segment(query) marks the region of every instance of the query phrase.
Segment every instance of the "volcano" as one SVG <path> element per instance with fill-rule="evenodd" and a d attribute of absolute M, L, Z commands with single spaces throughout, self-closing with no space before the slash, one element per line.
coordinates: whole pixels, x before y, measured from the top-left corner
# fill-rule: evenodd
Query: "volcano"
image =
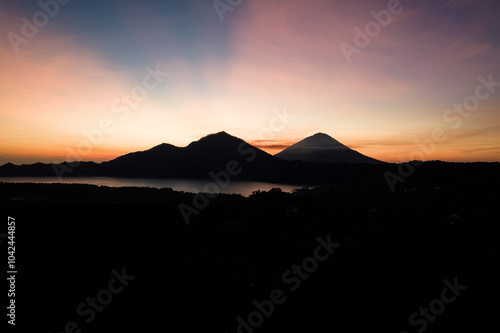
<path fill-rule="evenodd" d="M 197 178 L 205 178 L 210 171 L 224 170 L 229 161 L 233 161 L 239 166 L 243 168 L 242 176 L 262 176 L 266 169 L 271 170 L 284 162 L 257 148 L 250 145 L 241 139 L 230 135 L 225 132 L 220 132 L 205 136 L 199 140 L 191 143 L 186 147 L 178 147 L 164 143 L 145 151 L 126 154 L 108 162 L 103 162 L 101 168 L 104 175 L 115 177 L 148 177 Z"/>
<path fill-rule="evenodd" d="M 299 160 L 305 162 L 334 163 L 354 163 L 359 164 L 363 163 L 376 164 L 386 163 L 364 155 L 344 145 L 327 134 L 321 133 L 317 133 L 312 136 L 306 138 L 292 145 L 274 156 L 288 161 Z"/>

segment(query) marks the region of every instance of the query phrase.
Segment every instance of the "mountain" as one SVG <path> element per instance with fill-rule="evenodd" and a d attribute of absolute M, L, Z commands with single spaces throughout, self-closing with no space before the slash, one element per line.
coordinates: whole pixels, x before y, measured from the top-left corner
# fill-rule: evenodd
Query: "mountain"
<path fill-rule="evenodd" d="M 10 163 L 0 166 L 0 177 L 23 176 L 75 177 L 86 176 L 103 176 L 112 177 L 210 179 L 214 181 L 226 183 L 226 179 L 235 180 L 245 180 L 295 184 L 345 184 L 366 183 L 375 179 L 380 182 L 385 181 L 383 174 L 386 170 L 385 164 L 371 164 L 321 163 L 305 162 L 298 160 L 288 161 L 271 155 L 251 145 L 239 138 L 230 135 L 225 132 L 211 134 L 191 143 L 185 147 L 177 147 L 173 145 L 164 143 L 147 150 L 130 153 L 102 163 L 86 162 L 51 164 L 14 165 Z M 324 135 L 314 138 L 313 142 L 333 145 Z M 359 154 L 361 157 L 368 158 L 338 143 L 341 154 L 348 154 L 345 150 L 350 151 L 350 154 Z"/>
<path fill-rule="evenodd" d="M 250 145 L 241 139 L 230 135 L 225 132 L 221 132 L 214 134 L 208 135 L 194 142 L 183 148 L 164 143 L 145 151 L 131 153 L 119 157 L 111 161 L 102 163 L 101 172 L 105 176 L 132 177 L 162 177 L 185 178 L 206 178 L 210 172 L 216 173 L 227 169 L 229 161 L 236 171 L 241 169 L 236 176 L 243 179 L 247 178 L 264 177 L 279 164 L 283 164 L 279 160 L 267 153 Z"/>
<path fill-rule="evenodd" d="M 275 155 L 277 157 L 287 161 L 299 160 L 305 162 L 334 163 L 354 163 L 358 164 L 362 163 L 377 164 L 385 163 L 362 154 L 349 148 L 328 135 L 323 133 L 317 133 L 312 136 L 306 138 L 298 142 Z"/>
<path fill-rule="evenodd" d="M 7 163 L 1 166 L 0 167 L 0 177 L 35 177 L 58 176 L 56 169 L 60 172 L 66 170 L 66 171 L 71 170 L 71 173 L 67 173 L 64 175 L 68 177 L 73 176 L 93 176 L 97 175 L 100 164 L 92 162 L 81 162 L 71 163 L 65 162 L 58 164 L 50 163 L 52 164 L 44 164 L 39 162 L 32 164 L 15 165 L 11 163 Z M 76 163 L 79 167 L 73 167 Z"/>

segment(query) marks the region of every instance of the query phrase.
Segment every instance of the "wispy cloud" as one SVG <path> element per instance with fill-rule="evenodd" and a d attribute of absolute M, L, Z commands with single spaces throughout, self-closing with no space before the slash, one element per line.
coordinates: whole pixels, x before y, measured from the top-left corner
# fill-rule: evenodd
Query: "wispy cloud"
<path fill-rule="evenodd" d="M 252 140 L 248 143 L 258 148 L 263 149 L 267 151 L 271 151 L 282 150 L 287 148 L 299 141 L 303 139 L 303 138 L 294 141 L 272 140 Z"/>
<path fill-rule="evenodd" d="M 466 41 L 460 38 L 451 44 L 445 47 L 443 51 L 443 57 L 448 59 L 452 61 L 460 61 L 470 59 L 489 50 L 491 47 L 491 45 L 485 44 L 479 44 L 472 42 Z"/>

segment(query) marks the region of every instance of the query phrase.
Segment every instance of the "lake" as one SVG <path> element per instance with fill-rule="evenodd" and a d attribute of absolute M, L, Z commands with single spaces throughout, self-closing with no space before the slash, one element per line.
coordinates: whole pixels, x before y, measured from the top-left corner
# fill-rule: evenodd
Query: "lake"
<path fill-rule="evenodd" d="M 295 189 L 301 188 L 303 186 L 250 181 L 241 181 L 233 180 L 224 188 L 219 188 L 219 186 L 213 186 L 213 179 L 204 180 L 184 179 L 134 178 L 87 177 L 65 177 L 60 180 L 56 177 L 0 177 L 0 182 L 27 183 L 57 183 L 80 184 L 100 185 L 112 187 L 123 187 L 127 186 L 161 188 L 171 188 L 176 191 L 193 192 L 193 193 L 204 192 L 217 193 L 216 190 L 220 189 L 219 193 L 234 194 L 240 194 L 244 196 L 249 196 L 254 191 L 258 190 L 267 191 L 273 188 L 280 188 L 285 192 L 291 192 Z M 210 182 L 212 185 L 208 186 Z"/>

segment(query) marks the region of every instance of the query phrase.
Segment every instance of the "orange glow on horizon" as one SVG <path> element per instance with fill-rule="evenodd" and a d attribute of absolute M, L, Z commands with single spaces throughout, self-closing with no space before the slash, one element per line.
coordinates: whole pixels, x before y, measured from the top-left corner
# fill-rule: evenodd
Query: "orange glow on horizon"
<path fill-rule="evenodd" d="M 131 37 L 129 46 L 109 51 L 117 40 L 103 32 L 97 37 L 94 30 L 77 26 L 67 29 L 57 19 L 53 20 L 15 54 L 7 37 L 0 41 L 0 164 L 73 161 L 106 161 L 130 152 L 146 150 L 164 142 L 183 147 L 205 135 L 223 130 L 273 155 L 316 132 L 323 132 L 362 154 L 385 162 L 404 162 L 420 156 L 424 160 L 465 161 L 500 161 L 500 89 L 495 85 L 481 90 L 482 94 L 492 92 L 474 111 L 460 119 L 457 129 L 444 119 L 446 112 L 475 94 L 480 76 L 500 83 L 499 65 L 500 49 L 491 38 L 482 40 L 462 35 L 450 27 L 433 26 L 432 31 L 415 32 L 411 21 L 432 13 L 429 8 L 414 3 L 377 36 L 348 64 L 339 44 L 343 42 L 353 43 L 354 27 L 364 25 L 374 7 L 374 2 L 345 2 L 290 0 L 286 2 L 249 2 L 235 10 L 221 28 L 216 15 L 192 23 L 192 35 L 167 28 L 171 22 L 149 8 L 144 8 L 145 17 L 128 22 L 139 5 L 126 6 L 117 15 L 126 25 L 116 32 Z M 126 106 L 126 117 L 116 110 L 116 103 L 142 84 L 148 66 L 171 74 L 134 107 Z M 13 12 L 14 4 L 0 4 L 0 31 L 4 37 L 10 32 L 20 32 L 24 12 Z M 423 153 L 417 142 L 428 142 L 433 128 L 443 128 L 448 139 Z M 486 33 L 493 21 L 484 22 L 479 14 L 477 23 L 481 34 Z M 101 135 L 95 133 L 102 121 L 109 121 L 112 130 Z M 135 24 L 143 21 L 152 22 L 151 31 L 136 31 Z M 273 110 L 285 110 L 294 116 L 284 121 Z M 259 135 L 276 127 L 270 140 L 259 140 Z M 157 41 L 166 35 L 165 46 Z M 474 4 L 478 11 L 484 5 Z"/>

